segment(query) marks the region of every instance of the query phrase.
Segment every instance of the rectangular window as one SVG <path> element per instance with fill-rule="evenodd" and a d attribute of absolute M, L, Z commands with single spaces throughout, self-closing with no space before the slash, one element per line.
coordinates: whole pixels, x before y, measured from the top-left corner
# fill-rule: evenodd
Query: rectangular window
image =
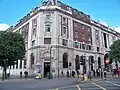
<path fill-rule="evenodd" d="M 67 18 L 63 17 L 63 21 L 62 19 L 63 23 L 63 24 L 67 24 Z"/>
<path fill-rule="evenodd" d="M 32 20 L 32 26 L 38 25 L 37 24 L 37 18 L 36 18 Z"/>
<path fill-rule="evenodd" d="M 81 24 L 81 29 L 84 29 L 84 25 Z"/>
<path fill-rule="evenodd" d="M 45 30 L 46 32 L 50 32 L 50 31 L 51 27 L 50 29 L 51 25 L 50 24 L 46 24 L 45 26 Z"/>
<path fill-rule="evenodd" d="M 78 33 L 79 32 L 75 31 L 75 39 L 78 39 Z"/>
<path fill-rule="evenodd" d="M 88 34 L 92 33 L 91 32 L 90 28 L 88 26 Z"/>
<path fill-rule="evenodd" d="M 107 48 L 107 42 L 106 33 L 103 33 L 104 40 L 105 48 Z"/>
<path fill-rule="evenodd" d="M 82 40 L 85 40 L 85 36 L 83 32 L 82 35 Z"/>
<path fill-rule="evenodd" d="M 44 38 L 44 44 L 51 44 L 51 38 Z"/>
<path fill-rule="evenodd" d="M 88 41 L 91 42 L 91 37 L 92 36 L 88 35 Z"/>
<path fill-rule="evenodd" d="M 65 27 L 63 27 L 63 34 L 66 34 L 67 32 L 67 28 Z"/>
<path fill-rule="evenodd" d="M 36 27 L 32 28 L 32 35 L 35 35 L 36 37 Z"/>
<path fill-rule="evenodd" d="M 68 40 L 63 39 L 62 41 L 62 45 L 67 46 L 68 44 Z"/>
<path fill-rule="evenodd" d="M 35 40 L 32 41 L 32 46 L 35 46 Z"/>
<path fill-rule="evenodd" d="M 91 46 L 89 45 L 87 45 L 87 50 L 91 50 Z"/>
<path fill-rule="evenodd" d="M 98 48 L 100 47 L 97 47 L 97 51 L 98 53 L 100 49 Z"/>

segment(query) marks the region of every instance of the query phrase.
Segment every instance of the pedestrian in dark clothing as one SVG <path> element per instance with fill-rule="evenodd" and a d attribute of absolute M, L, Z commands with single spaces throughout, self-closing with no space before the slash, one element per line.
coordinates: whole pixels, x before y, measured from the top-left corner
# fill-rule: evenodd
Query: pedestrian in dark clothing
<path fill-rule="evenodd" d="M 93 70 L 93 75 L 95 78 L 95 70 Z"/>
<path fill-rule="evenodd" d="M 64 76 L 63 70 L 61 73 L 62 77 Z"/>
<path fill-rule="evenodd" d="M 77 71 L 77 76 L 79 79 L 79 71 Z"/>
<path fill-rule="evenodd" d="M 106 70 L 104 70 L 104 76 L 106 79 Z"/>
<path fill-rule="evenodd" d="M 27 71 L 24 72 L 25 79 L 27 79 Z"/>
<path fill-rule="evenodd" d="M 99 74 L 98 69 L 96 70 L 97 76 L 98 78 Z"/>
<path fill-rule="evenodd" d="M 75 78 L 75 71 L 72 71 L 72 77 Z"/>
<path fill-rule="evenodd" d="M 20 79 L 22 79 L 22 70 L 20 73 Z"/>
<path fill-rule="evenodd" d="M 69 77 L 69 71 L 67 69 L 67 77 Z"/>

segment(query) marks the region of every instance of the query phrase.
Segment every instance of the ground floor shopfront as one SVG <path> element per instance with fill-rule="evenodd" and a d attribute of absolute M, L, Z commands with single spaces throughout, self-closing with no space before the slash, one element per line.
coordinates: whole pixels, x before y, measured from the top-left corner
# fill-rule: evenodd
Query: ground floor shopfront
<path fill-rule="evenodd" d="M 7 69 L 10 69 L 10 74 L 13 75 L 19 75 L 21 70 L 24 74 L 24 71 L 28 71 L 29 75 L 30 76 L 38 74 L 36 73 L 41 73 L 42 75 L 42 77 L 46 77 L 49 72 L 50 72 L 56 76 L 57 77 L 61 76 L 62 71 L 65 76 L 67 74 L 67 70 L 71 71 L 75 71 L 76 73 L 76 67 L 78 71 L 79 69 L 80 74 L 84 73 L 83 72 L 83 65 L 80 65 L 79 63 L 79 68 L 75 66 L 77 66 L 78 65 L 75 58 L 79 56 L 79 60 L 81 55 L 85 56 L 85 64 L 84 69 L 85 73 L 89 73 L 90 68 L 89 65 L 89 56 L 93 56 L 94 58 L 93 69 L 96 70 L 99 68 L 102 69 L 104 68 L 104 53 L 95 52 L 91 51 L 78 50 L 76 49 L 63 47 L 59 47 L 59 49 L 55 46 L 51 46 L 53 47 L 40 47 L 32 48 L 28 50 L 26 56 L 27 56 L 26 61 L 26 63 L 22 62 L 22 68 L 18 68 L 21 67 L 20 60 L 17 69 L 15 65 L 13 70 L 13 65 L 11 69 L 9 68 Z M 99 65 L 100 63 L 100 67 Z"/>

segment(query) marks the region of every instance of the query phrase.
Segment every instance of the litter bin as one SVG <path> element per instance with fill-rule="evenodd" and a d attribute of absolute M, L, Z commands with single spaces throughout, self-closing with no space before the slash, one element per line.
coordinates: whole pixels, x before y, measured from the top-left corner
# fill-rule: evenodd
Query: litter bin
<path fill-rule="evenodd" d="M 38 78 L 41 79 L 41 73 L 38 73 Z"/>
<path fill-rule="evenodd" d="M 88 78 L 87 74 L 84 74 L 84 81 L 87 81 L 88 79 Z"/>

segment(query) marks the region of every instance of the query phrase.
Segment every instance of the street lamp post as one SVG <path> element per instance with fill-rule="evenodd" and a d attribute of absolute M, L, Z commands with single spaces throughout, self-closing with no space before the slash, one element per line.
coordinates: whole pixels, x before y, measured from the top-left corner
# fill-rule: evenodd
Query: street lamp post
<path fill-rule="evenodd" d="M 58 35 L 58 79 L 59 77 L 59 39 L 60 35 Z"/>
<path fill-rule="evenodd" d="M 50 68 L 49 79 L 51 78 L 51 52 L 52 46 L 50 46 Z"/>
<path fill-rule="evenodd" d="M 90 77 L 89 76 L 91 82 L 91 55 L 89 58 L 89 75 Z"/>

